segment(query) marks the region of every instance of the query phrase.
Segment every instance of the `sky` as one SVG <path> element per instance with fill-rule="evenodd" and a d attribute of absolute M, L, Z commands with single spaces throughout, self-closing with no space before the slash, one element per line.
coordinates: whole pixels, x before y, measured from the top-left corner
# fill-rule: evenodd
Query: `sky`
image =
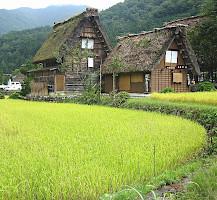
<path fill-rule="evenodd" d="M 8 9 L 6 10 L 15 9 L 20 7 L 24 7 L 37 8 L 44 8 L 49 6 L 50 5 L 63 5 L 67 4 L 80 5 L 87 5 L 91 7 L 97 8 L 101 10 L 104 10 L 120 2 L 122 2 L 125 0 L 1 0 L 0 7 L 0 9 Z"/>

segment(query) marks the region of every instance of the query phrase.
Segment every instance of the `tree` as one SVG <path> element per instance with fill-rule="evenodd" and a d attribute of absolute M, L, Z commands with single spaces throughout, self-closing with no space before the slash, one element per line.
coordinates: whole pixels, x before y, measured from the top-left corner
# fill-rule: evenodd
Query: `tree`
<path fill-rule="evenodd" d="M 204 72 L 208 72 L 210 77 L 214 80 L 213 72 L 217 71 L 216 65 L 217 67 L 217 16 L 217 1 L 215 0 L 206 0 L 204 5 L 203 6 L 203 13 L 207 18 L 206 20 L 202 21 L 202 23 L 197 26 L 189 33 L 190 39 L 191 44 L 198 58 L 199 65 L 201 66 L 201 70 Z"/>
<path fill-rule="evenodd" d="M 115 82 L 115 78 L 122 68 L 124 67 L 125 63 L 122 61 L 121 60 L 119 56 L 118 55 L 114 57 L 111 64 L 110 69 L 112 71 L 113 83 L 113 93 L 115 92 L 115 88 L 116 86 Z"/>
<path fill-rule="evenodd" d="M 91 77 L 89 71 L 88 66 L 85 70 L 84 67 L 84 63 L 87 63 L 88 58 L 93 57 L 94 57 L 94 53 L 89 49 L 87 48 L 88 40 L 86 42 L 86 48 L 82 49 L 81 47 L 81 43 L 79 42 L 74 45 L 73 49 L 71 49 L 66 45 L 65 44 L 63 50 L 61 53 L 57 52 L 55 54 L 56 62 L 60 64 L 60 66 L 59 70 L 63 73 L 69 68 L 71 67 L 71 70 L 75 71 L 79 77 L 81 83 L 85 91 L 87 83 Z"/>

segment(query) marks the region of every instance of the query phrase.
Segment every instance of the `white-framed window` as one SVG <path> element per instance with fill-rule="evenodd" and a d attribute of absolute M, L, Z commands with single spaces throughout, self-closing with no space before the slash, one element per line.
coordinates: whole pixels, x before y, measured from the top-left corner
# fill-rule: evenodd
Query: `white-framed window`
<path fill-rule="evenodd" d="M 84 48 L 93 49 L 94 45 L 94 39 L 86 38 L 82 38 L 82 48 Z"/>
<path fill-rule="evenodd" d="M 88 67 L 92 68 L 93 66 L 94 68 L 94 58 L 92 58 L 88 57 Z"/>
<path fill-rule="evenodd" d="M 168 63 L 178 63 L 178 51 L 172 51 L 168 50 L 167 52 L 166 50 L 166 55 L 165 62 Z"/>

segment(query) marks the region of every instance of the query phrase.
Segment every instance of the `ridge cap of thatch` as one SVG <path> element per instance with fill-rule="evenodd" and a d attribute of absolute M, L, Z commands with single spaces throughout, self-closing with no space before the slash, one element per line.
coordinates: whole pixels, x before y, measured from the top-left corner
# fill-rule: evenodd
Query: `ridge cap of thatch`
<path fill-rule="evenodd" d="M 175 20 L 170 22 L 164 22 L 163 27 L 169 26 L 171 24 L 178 22 L 182 22 L 186 20 L 193 19 L 197 19 L 198 17 L 198 19 L 206 17 L 203 15 L 195 15 L 197 16 L 192 16 L 180 19 Z"/>
<path fill-rule="evenodd" d="M 65 21 L 58 22 L 54 22 L 53 30 L 54 29 L 58 27 L 58 26 L 62 25 L 71 21 L 76 17 L 80 15 L 83 15 L 87 17 L 94 16 L 99 16 L 98 9 L 96 8 L 86 8 L 86 11 L 81 12 L 83 13 L 76 14 L 69 18 L 64 20 Z"/>
<path fill-rule="evenodd" d="M 173 25 L 165 27 L 159 28 L 155 28 L 151 31 L 142 31 L 141 33 L 133 34 L 129 34 L 125 36 L 118 36 L 116 37 L 117 41 L 118 42 L 125 39 L 139 36 L 143 35 L 142 36 L 158 32 L 168 29 L 174 29 L 182 27 L 183 28 L 188 27 L 188 25 L 182 24 L 175 24 L 177 25 Z"/>

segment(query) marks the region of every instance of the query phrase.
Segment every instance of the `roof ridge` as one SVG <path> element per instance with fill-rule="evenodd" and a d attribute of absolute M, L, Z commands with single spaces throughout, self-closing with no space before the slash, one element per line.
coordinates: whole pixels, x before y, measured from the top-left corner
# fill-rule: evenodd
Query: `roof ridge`
<path fill-rule="evenodd" d="M 188 26 L 188 25 L 181 24 L 177 24 L 177 25 L 168 26 L 160 28 L 155 28 L 151 31 L 143 31 L 139 33 L 135 34 L 129 34 L 125 36 L 118 36 L 115 38 L 119 41 L 124 39 L 138 36 L 143 35 L 147 35 L 153 33 L 154 33 L 168 29 L 171 29 L 179 27 L 184 27 L 184 28 Z"/>
<path fill-rule="evenodd" d="M 88 17 L 93 16 L 99 16 L 98 11 L 98 9 L 94 8 L 86 8 L 86 10 L 81 13 L 73 15 L 73 16 L 60 22 L 54 22 L 54 24 L 53 29 L 54 29 L 59 26 L 69 22 L 73 20 L 75 17 L 80 16 L 83 14 Z"/>
<path fill-rule="evenodd" d="M 164 22 L 163 27 L 164 25 L 164 27 L 169 25 L 170 24 L 175 23 L 181 21 L 179 22 L 190 19 L 202 18 L 205 16 L 201 15 L 195 15 L 197 16 L 192 16 L 180 19 L 175 20 L 170 22 Z"/>

